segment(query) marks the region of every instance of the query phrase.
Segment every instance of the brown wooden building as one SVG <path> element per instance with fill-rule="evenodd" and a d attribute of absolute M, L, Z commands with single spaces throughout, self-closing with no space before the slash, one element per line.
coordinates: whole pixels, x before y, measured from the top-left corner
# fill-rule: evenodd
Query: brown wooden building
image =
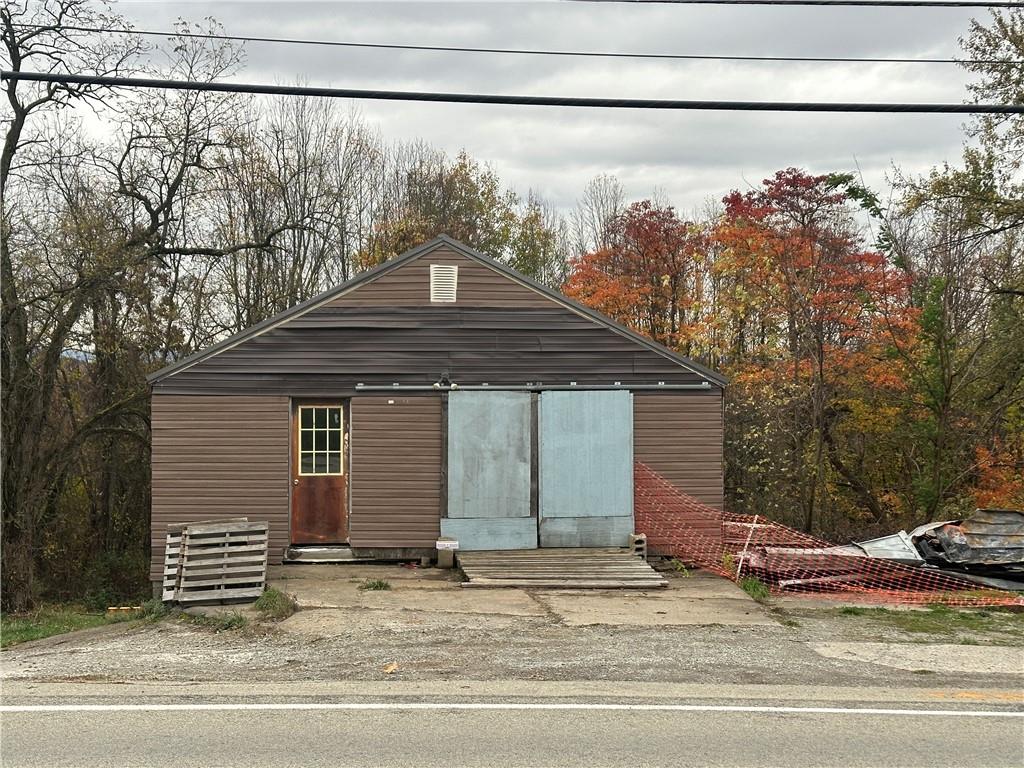
<path fill-rule="evenodd" d="M 556 293 L 444 235 L 258 325 L 152 375 L 152 525 L 153 579 L 158 579 L 167 524 L 241 516 L 269 522 L 272 563 L 309 545 L 349 547 L 356 556 L 409 557 L 433 552 L 439 535 L 456 538 L 462 549 L 619 545 L 632 533 L 632 466 L 639 460 L 685 492 L 714 507 L 722 506 L 722 377 Z"/>

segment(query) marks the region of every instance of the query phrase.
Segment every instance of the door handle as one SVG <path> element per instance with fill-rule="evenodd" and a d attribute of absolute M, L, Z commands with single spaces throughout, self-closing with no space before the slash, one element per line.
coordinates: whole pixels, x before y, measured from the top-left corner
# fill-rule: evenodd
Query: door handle
<path fill-rule="evenodd" d="M 297 486 L 299 483 L 299 479 L 297 478 L 296 477 L 293 481 L 293 485 Z"/>

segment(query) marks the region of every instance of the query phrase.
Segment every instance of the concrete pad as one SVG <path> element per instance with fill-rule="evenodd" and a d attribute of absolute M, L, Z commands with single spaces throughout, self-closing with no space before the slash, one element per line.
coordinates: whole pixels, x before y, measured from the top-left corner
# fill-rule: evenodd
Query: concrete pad
<path fill-rule="evenodd" d="M 513 616 L 542 616 L 546 611 L 526 593 L 517 589 L 462 590 L 455 584 L 434 583 L 430 589 L 426 583 L 413 585 L 399 581 L 389 590 L 360 590 L 359 584 L 346 580 L 319 580 L 301 579 L 274 584 L 294 596 L 301 610 L 322 609 L 350 609 L 413 610 L 443 613 L 484 614 L 499 614 Z"/>
<path fill-rule="evenodd" d="M 752 626 L 779 626 L 777 622 L 756 602 L 733 582 L 707 572 L 691 572 L 687 577 L 670 572 L 664 574 L 668 581 L 668 590 L 636 592 L 612 591 L 590 592 L 548 591 L 535 593 L 535 597 L 546 605 L 569 626 L 582 626 L 600 624 L 616 626 L 696 626 L 705 625 Z"/>
<path fill-rule="evenodd" d="M 622 626 L 682 626 L 687 625 L 774 626 L 778 623 L 731 581 L 706 573 L 669 577 L 669 589 L 652 591 L 592 590 L 525 590 L 504 588 L 473 590 L 461 589 L 453 572 L 435 569 L 410 569 L 381 564 L 291 565 L 274 570 L 271 584 L 295 597 L 301 611 L 324 611 L 354 609 L 517 617 L 556 616 L 569 626 L 605 625 Z M 319 634 L 341 631 L 345 620 L 343 615 L 296 618 L 288 628 L 301 631 L 305 628 Z M 382 579 L 393 585 L 390 590 L 362 590 L 358 588 L 366 579 Z"/>
<path fill-rule="evenodd" d="M 690 625 L 779 626 L 758 604 L 749 599 L 711 598 L 690 599 L 678 593 L 635 593 L 630 595 L 621 593 L 546 592 L 535 594 L 536 599 L 544 603 L 569 626 L 605 625 L 618 626 L 685 626 Z"/>
<path fill-rule="evenodd" d="M 734 599 L 750 601 L 750 597 L 734 582 L 711 573 L 697 570 L 684 577 L 672 572 L 663 572 L 662 575 L 666 577 L 670 590 L 691 599 Z"/>
<path fill-rule="evenodd" d="M 929 670 L 939 673 L 970 673 L 1024 675 L 1024 648 L 1016 647 L 936 644 L 881 643 L 837 642 L 832 643 L 811 644 L 811 648 L 821 656 L 848 661 L 859 661 L 904 670 Z"/>

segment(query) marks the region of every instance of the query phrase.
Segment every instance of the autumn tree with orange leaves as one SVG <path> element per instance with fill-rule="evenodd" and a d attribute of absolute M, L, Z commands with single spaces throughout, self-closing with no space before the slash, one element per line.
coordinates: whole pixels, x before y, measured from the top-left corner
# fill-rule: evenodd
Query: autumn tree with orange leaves
<path fill-rule="evenodd" d="M 718 366 L 732 378 L 727 405 L 727 482 L 733 507 L 801 524 L 806 530 L 883 526 L 890 521 L 897 478 L 889 477 L 859 435 L 889 429 L 893 419 L 875 420 L 874 413 L 892 413 L 892 403 L 904 397 L 898 350 L 910 351 L 916 341 L 916 310 L 908 303 L 908 278 L 881 254 L 863 247 L 845 177 L 810 175 L 792 168 L 778 173 L 755 191 L 727 195 L 720 218 L 700 225 L 681 220 L 671 208 L 645 201 L 631 205 L 614 223 L 610 246 L 575 260 L 565 292 L 678 351 Z"/>
<path fill-rule="evenodd" d="M 589 305 L 671 348 L 691 354 L 695 331 L 702 313 L 707 283 L 707 233 L 703 227 L 680 219 L 671 206 L 659 206 L 648 199 L 631 205 L 610 223 L 608 237 L 611 245 L 579 257 L 571 264 L 571 276 L 564 289 L 567 295 Z"/>
<path fill-rule="evenodd" d="M 893 504 L 882 499 L 891 485 L 879 476 L 866 442 L 858 438 L 871 428 L 871 413 L 884 411 L 903 395 L 905 377 L 899 369 L 897 350 L 912 348 L 917 333 L 916 312 L 910 304 L 908 278 L 879 253 L 863 246 L 844 176 L 812 176 L 790 168 L 765 181 L 760 189 L 744 194 L 735 192 L 724 198 L 725 212 L 712 231 L 721 252 L 714 269 L 727 283 L 719 294 L 729 334 L 723 361 L 738 379 L 729 404 L 736 421 L 732 434 L 737 443 L 731 467 L 738 499 L 756 497 L 765 483 L 780 485 L 777 493 L 791 520 L 798 509 L 804 530 L 835 529 L 854 519 L 858 526 L 885 526 Z M 774 448 L 769 455 L 739 457 L 758 447 L 757 437 Z"/>

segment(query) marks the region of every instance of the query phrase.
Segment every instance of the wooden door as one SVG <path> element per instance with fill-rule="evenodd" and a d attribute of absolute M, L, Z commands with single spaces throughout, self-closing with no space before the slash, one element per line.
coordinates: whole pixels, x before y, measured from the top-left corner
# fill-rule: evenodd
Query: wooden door
<path fill-rule="evenodd" d="M 340 402 L 299 402 L 294 405 L 292 417 L 292 434 L 293 438 L 292 465 L 291 544 L 340 544 L 348 541 L 347 486 L 347 423 L 344 404 Z"/>

